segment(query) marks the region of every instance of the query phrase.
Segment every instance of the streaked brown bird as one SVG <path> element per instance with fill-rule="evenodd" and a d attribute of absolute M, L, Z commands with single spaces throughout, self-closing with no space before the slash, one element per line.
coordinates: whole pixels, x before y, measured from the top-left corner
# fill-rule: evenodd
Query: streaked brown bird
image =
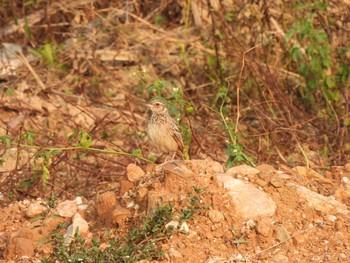
<path fill-rule="evenodd" d="M 147 106 L 152 110 L 152 114 L 148 122 L 147 132 L 149 138 L 151 142 L 160 152 L 165 153 L 173 154 L 171 160 L 173 160 L 179 151 L 184 157 L 183 152 L 184 148 L 183 141 L 179 128 L 175 120 L 170 116 L 165 102 L 157 99 L 153 99 Z"/>

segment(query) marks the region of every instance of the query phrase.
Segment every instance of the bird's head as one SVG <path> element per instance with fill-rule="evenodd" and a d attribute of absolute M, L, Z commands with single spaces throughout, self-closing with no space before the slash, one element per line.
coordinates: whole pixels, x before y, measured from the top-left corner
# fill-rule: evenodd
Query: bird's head
<path fill-rule="evenodd" d="M 154 100 L 153 100 L 149 103 L 147 105 L 152 111 L 153 113 L 158 114 L 167 113 L 168 109 L 167 111 L 166 103 L 163 101 L 156 99 Z"/>

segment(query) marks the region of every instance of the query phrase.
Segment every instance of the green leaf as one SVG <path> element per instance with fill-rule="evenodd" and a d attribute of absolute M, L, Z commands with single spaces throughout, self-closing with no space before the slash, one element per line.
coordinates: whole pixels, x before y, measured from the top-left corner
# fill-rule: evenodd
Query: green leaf
<path fill-rule="evenodd" d="M 42 183 L 43 187 L 46 187 L 48 179 L 50 178 L 50 172 L 48 168 L 44 165 L 42 167 Z"/>
<path fill-rule="evenodd" d="M 313 4 L 313 7 L 320 10 L 326 10 L 327 8 L 327 4 L 322 2 L 317 2 Z"/>
<path fill-rule="evenodd" d="M 84 131 L 82 131 L 80 135 L 80 139 L 79 144 L 82 148 L 87 149 L 92 145 L 92 139 L 90 135 Z"/>
<path fill-rule="evenodd" d="M 131 156 L 136 157 L 140 156 L 142 154 L 142 150 L 141 149 L 137 149 L 131 153 Z"/>
<path fill-rule="evenodd" d="M 2 135 L 4 136 L 0 136 L 0 140 L 3 144 L 4 143 L 6 148 L 10 148 L 11 144 L 11 140 L 9 136 L 7 135 Z"/>

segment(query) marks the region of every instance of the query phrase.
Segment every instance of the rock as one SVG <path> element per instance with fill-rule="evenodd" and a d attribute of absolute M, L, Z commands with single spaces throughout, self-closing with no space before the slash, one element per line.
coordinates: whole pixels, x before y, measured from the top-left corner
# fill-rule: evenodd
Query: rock
<path fill-rule="evenodd" d="M 260 171 L 260 173 L 261 173 L 265 175 L 268 175 L 277 171 L 275 169 L 273 166 L 266 164 L 262 164 L 257 166 L 254 168 Z"/>
<path fill-rule="evenodd" d="M 333 223 L 337 220 L 337 217 L 334 215 L 327 215 L 326 218 L 327 220 Z"/>
<path fill-rule="evenodd" d="M 189 160 L 184 162 L 189 165 L 191 169 L 194 174 L 203 175 L 214 175 L 224 173 L 224 170 L 222 166 L 219 162 L 214 161 L 210 159 L 207 159 L 203 160 Z"/>
<path fill-rule="evenodd" d="M 258 179 L 253 182 L 261 187 L 266 187 L 268 183 L 269 182 L 267 182 L 264 180 L 258 178 Z"/>
<path fill-rule="evenodd" d="M 182 258 L 182 254 L 178 251 L 171 247 L 169 250 L 169 252 L 168 252 L 170 257 L 181 258 Z"/>
<path fill-rule="evenodd" d="M 174 230 L 178 228 L 179 224 L 179 221 L 177 220 L 171 220 L 170 222 L 165 225 L 166 230 L 167 229 L 170 228 L 174 229 Z"/>
<path fill-rule="evenodd" d="M 15 237 L 11 239 L 6 248 L 3 255 L 5 259 L 13 259 L 16 257 L 24 257 L 22 256 L 32 257 L 34 254 L 34 249 L 33 242 L 31 239 L 19 237 Z"/>
<path fill-rule="evenodd" d="M 120 183 L 120 196 L 122 196 L 127 192 L 134 187 L 134 184 L 131 182 L 127 180 L 121 180 Z"/>
<path fill-rule="evenodd" d="M 341 179 L 343 183 L 347 184 L 349 182 L 349 178 L 347 176 L 343 176 Z"/>
<path fill-rule="evenodd" d="M 241 216 L 245 219 L 252 219 L 254 220 L 260 218 L 273 216 L 276 211 L 276 205 L 272 199 L 264 192 L 249 184 L 243 183 L 241 180 L 235 179 L 230 176 L 223 174 L 216 176 L 218 183 L 222 185 L 224 189 L 228 190 L 229 195 L 234 205 L 234 207 Z"/>
<path fill-rule="evenodd" d="M 63 202 L 62 202 L 59 204 L 58 204 L 56 209 L 59 215 L 62 217 L 70 218 L 71 217 L 77 212 L 78 208 L 77 203 L 75 200 L 71 201 L 72 200 L 67 200 Z"/>
<path fill-rule="evenodd" d="M 113 211 L 112 214 L 112 219 L 113 223 L 120 225 L 126 224 L 125 223 L 125 221 L 129 218 L 131 213 L 130 210 L 119 205 L 117 205 Z"/>
<path fill-rule="evenodd" d="M 291 238 L 290 234 L 283 226 L 279 226 L 276 230 L 276 238 L 280 241 L 278 242 L 282 242 L 286 241 Z"/>
<path fill-rule="evenodd" d="M 132 163 L 127 166 L 127 176 L 129 181 L 131 182 L 135 182 L 139 181 L 145 176 L 145 172 L 138 166 Z"/>
<path fill-rule="evenodd" d="M 179 230 L 181 233 L 185 234 L 189 233 L 189 227 L 187 223 L 185 222 L 183 222 L 180 227 Z"/>
<path fill-rule="evenodd" d="M 38 203 L 31 203 L 25 212 L 25 216 L 29 218 L 33 218 L 43 214 L 48 210 L 46 206 L 44 204 Z"/>
<path fill-rule="evenodd" d="M 252 167 L 247 165 L 238 165 L 240 166 L 233 167 L 227 170 L 225 174 L 229 176 L 233 176 L 240 175 L 242 176 L 255 175 L 261 172 L 255 168 Z"/>
<path fill-rule="evenodd" d="M 102 194 L 97 197 L 97 212 L 100 217 L 106 219 L 111 215 L 117 204 L 117 197 L 115 193 L 110 191 Z"/>
<path fill-rule="evenodd" d="M 268 263 L 288 263 L 289 261 L 288 257 L 284 255 L 280 254 L 275 254 L 277 255 L 273 255 L 270 259 L 267 260 Z"/>
<path fill-rule="evenodd" d="M 305 243 L 305 242 L 307 239 L 307 235 L 303 233 L 299 234 L 295 233 L 294 235 L 293 233 L 293 244 L 296 246 L 298 246 L 304 243 Z"/>
<path fill-rule="evenodd" d="M 273 178 L 270 182 L 271 185 L 276 188 L 282 188 L 280 187 L 284 186 L 284 180 L 280 178 L 276 177 L 277 178 Z"/>
<path fill-rule="evenodd" d="M 214 223 L 218 223 L 224 221 L 225 218 L 224 217 L 223 213 L 217 210 L 210 210 L 208 213 L 209 219 Z"/>
<path fill-rule="evenodd" d="M 259 220 L 257 225 L 256 228 L 257 233 L 265 237 L 269 237 L 272 233 L 273 222 L 272 221 L 270 218 L 265 217 L 260 220 Z"/>
<path fill-rule="evenodd" d="M 75 200 L 78 206 L 78 209 L 82 211 L 87 209 L 88 208 L 88 204 L 84 204 L 83 202 L 83 198 L 79 196 L 78 198 L 77 196 Z"/>
<path fill-rule="evenodd" d="M 83 219 L 79 213 L 76 213 L 73 218 L 73 222 L 68 228 L 66 233 L 64 237 L 65 242 L 63 243 L 68 244 L 70 244 L 76 233 L 80 233 L 78 234 L 82 237 L 84 237 L 88 234 L 89 230 L 89 227 L 87 222 Z"/>
<path fill-rule="evenodd" d="M 339 202 L 335 200 L 330 197 L 327 197 L 310 190 L 308 188 L 291 183 L 290 182 L 287 186 L 291 187 L 295 187 L 299 196 L 308 202 L 308 205 L 318 211 L 328 214 L 334 214 L 338 213 L 343 214 L 348 214 L 349 212 L 346 205 Z"/>

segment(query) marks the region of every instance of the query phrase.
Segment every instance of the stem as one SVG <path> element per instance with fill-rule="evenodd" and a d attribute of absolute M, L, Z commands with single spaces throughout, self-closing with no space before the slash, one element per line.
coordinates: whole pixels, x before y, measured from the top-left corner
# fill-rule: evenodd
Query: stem
<path fill-rule="evenodd" d="M 81 146 L 63 147 L 62 148 L 58 147 L 43 147 L 39 146 L 31 145 L 20 144 L 21 147 L 34 148 L 38 149 L 42 149 L 54 151 L 55 150 L 62 151 L 81 150 L 91 151 L 105 153 L 110 154 L 121 155 L 138 158 L 139 159 L 147 162 L 152 163 L 152 161 L 148 159 L 141 156 L 140 156 L 125 152 L 120 152 L 107 149 L 89 148 L 85 148 Z"/>
<path fill-rule="evenodd" d="M 220 115 L 224 123 L 225 128 L 229 134 L 231 141 L 233 145 L 236 145 L 236 137 L 234 136 L 233 135 L 229 128 L 227 123 L 225 119 L 225 117 L 222 110 L 223 107 L 225 102 L 223 100 L 220 107 Z"/>

